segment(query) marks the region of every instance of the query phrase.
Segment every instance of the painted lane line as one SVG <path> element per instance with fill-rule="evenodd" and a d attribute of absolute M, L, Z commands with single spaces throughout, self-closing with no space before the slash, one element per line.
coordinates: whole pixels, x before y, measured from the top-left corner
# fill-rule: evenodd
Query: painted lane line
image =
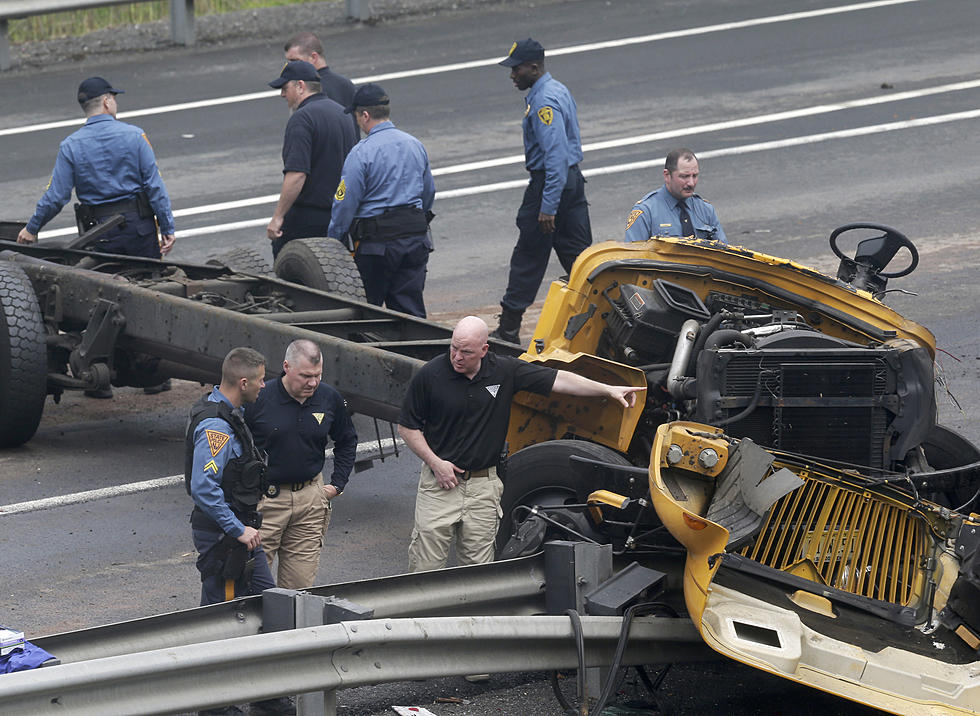
<path fill-rule="evenodd" d="M 145 492 L 179 485 L 183 486 L 184 476 L 181 474 L 132 483 L 24 502 L 0 506 L 0 517 L 11 515 L 35 512 Z M 363 442 L 358 444 L 355 459 L 359 461 L 379 456 L 378 440 Z M 405 445 L 401 439 L 386 438 L 381 440 L 381 451 L 392 450 Z M 334 449 L 330 448 L 325 453 L 327 459 L 332 459 Z M 394 452 L 386 452 L 385 457 L 394 457 Z"/>
<path fill-rule="evenodd" d="M 570 55 L 727 31 L 880 8 L 919 2 L 924 0 L 875 0 L 869 2 L 763 17 L 686 29 L 578 45 L 548 50 L 548 56 Z M 120 112 L 119 119 L 125 119 L 193 109 L 209 108 L 214 106 L 277 97 L 281 94 L 273 89 L 266 91 L 173 104 Z M 501 58 L 497 57 L 352 78 L 355 84 L 425 76 L 497 65 Z M 64 120 L 0 129 L 0 137 L 4 136 L 76 126 L 83 124 L 84 118 Z"/>

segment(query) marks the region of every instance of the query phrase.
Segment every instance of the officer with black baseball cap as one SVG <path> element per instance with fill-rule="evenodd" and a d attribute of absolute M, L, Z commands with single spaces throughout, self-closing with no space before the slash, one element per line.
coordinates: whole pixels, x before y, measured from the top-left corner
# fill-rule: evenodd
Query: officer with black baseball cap
<path fill-rule="evenodd" d="M 545 274 L 552 249 L 556 252 L 564 271 L 569 273 L 577 256 L 592 243 L 591 227 L 584 187 L 585 181 L 578 166 L 583 157 L 575 101 L 566 87 L 545 70 L 545 50 L 539 42 L 528 38 L 513 43 L 507 55 L 499 64 L 512 69 L 509 76 L 518 90 L 528 90 L 523 119 L 525 163 L 531 177 L 516 219 L 520 234 L 512 254 L 507 288 L 501 301 L 500 323 L 491 336 L 513 343 L 520 343 L 520 329 L 524 312 L 535 299 Z"/>
<path fill-rule="evenodd" d="M 333 215 L 327 235 L 341 241 L 353 249 L 368 303 L 425 318 L 426 312 L 423 297 L 428 258 L 432 245 L 428 229 L 435 192 L 435 187 L 426 150 L 418 139 L 396 128 L 390 119 L 390 100 L 383 88 L 374 82 L 358 87 L 346 112 L 353 115 L 365 137 L 348 154 L 334 199 Z"/>
<path fill-rule="evenodd" d="M 330 224 L 334 193 L 340 180 L 341 169 L 348 152 L 357 142 L 357 132 L 341 106 L 321 92 L 321 78 L 314 66 L 304 60 L 293 60 L 285 63 L 278 77 L 268 83 L 272 88 L 279 89 L 292 113 L 286 125 L 283 144 L 283 182 L 278 202 L 267 228 L 267 237 L 272 243 L 273 257 L 277 256 L 288 241 L 301 238 L 324 237 Z"/>
<path fill-rule="evenodd" d="M 122 215 L 124 223 L 100 234 L 83 248 L 108 253 L 158 258 L 170 251 L 176 239 L 170 200 L 156 164 L 154 153 L 142 129 L 117 120 L 117 95 L 125 91 L 114 87 L 104 78 L 96 76 L 83 80 L 78 88 L 77 98 L 87 118 L 84 126 L 65 139 L 61 144 L 49 185 L 26 226 L 18 235 L 18 243 L 34 243 L 40 229 L 58 214 L 70 198 L 73 187 L 79 203 L 76 207 L 76 218 L 80 235 L 118 215 Z M 106 156 L 113 158 L 107 168 Z"/>

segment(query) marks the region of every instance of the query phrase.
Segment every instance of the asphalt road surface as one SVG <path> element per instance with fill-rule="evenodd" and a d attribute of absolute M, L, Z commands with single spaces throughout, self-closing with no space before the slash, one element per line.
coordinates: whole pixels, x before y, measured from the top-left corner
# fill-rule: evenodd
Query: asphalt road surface
<path fill-rule="evenodd" d="M 447 321 L 468 311 L 490 316 L 502 293 L 523 183 L 521 133 L 522 97 L 496 62 L 515 39 L 532 35 L 549 49 L 548 69 L 569 87 L 578 102 L 595 239 L 619 239 L 632 202 L 659 185 L 663 156 L 676 145 L 690 146 L 702 156 L 700 195 L 714 203 L 731 242 L 835 272 L 826 237 L 837 225 L 866 220 L 896 227 L 919 247 L 921 264 L 912 275 L 889 284 L 916 294 L 890 293 L 888 303 L 936 333 L 947 391 L 940 389 L 942 422 L 980 440 L 976 259 L 980 243 L 980 40 L 977 35 L 980 7 L 974 0 L 915 0 L 875 3 L 816 0 L 585 1 L 518 3 L 383 24 L 319 28 L 333 68 L 359 82 L 376 79 L 390 92 L 394 122 L 426 143 L 439 190 L 426 298 L 434 319 Z M 280 71 L 282 37 L 267 37 L 217 46 L 85 59 L 0 77 L 0 220 L 27 220 L 47 181 L 59 141 L 73 130 L 78 111 L 73 98 L 79 79 L 98 73 L 126 90 L 119 104 L 152 140 L 178 217 L 176 260 L 199 261 L 239 244 L 269 250 L 263 232 L 281 181 L 280 149 L 287 108 L 265 84 Z M 182 488 L 170 487 L 70 506 L 1 517 L 0 621 L 35 636 L 194 606 L 199 592 Z M 201 387 L 184 383 L 160 397 L 122 389 L 111 403 L 68 394 L 58 407 L 49 402 L 38 436 L 22 448 L 0 452 L 0 506 L 173 475 L 181 471 L 183 414 Z M 418 462 L 404 454 L 353 478 L 335 510 L 318 578 L 324 584 L 403 571 Z M 664 684 L 676 713 L 867 713 L 863 709 L 728 665 L 674 671 Z M 383 713 L 389 704 L 451 692 L 477 699 L 468 707 L 440 706 L 439 714 L 508 713 L 508 696 L 532 713 L 561 713 L 539 683 L 495 676 L 488 688 L 457 681 L 402 685 L 398 691 L 356 690 L 340 695 L 344 714 Z M 46 227 L 41 239 L 71 230 L 70 209 Z M 362 439 L 374 438 L 374 424 L 361 420 Z"/>

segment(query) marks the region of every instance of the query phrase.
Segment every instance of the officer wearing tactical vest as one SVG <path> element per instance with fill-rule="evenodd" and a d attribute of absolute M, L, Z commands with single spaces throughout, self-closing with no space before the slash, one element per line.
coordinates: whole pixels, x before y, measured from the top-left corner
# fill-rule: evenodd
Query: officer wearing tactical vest
<path fill-rule="evenodd" d="M 201 606 L 254 594 L 275 586 L 258 532 L 262 517 L 256 508 L 265 488 L 265 461 L 242 417 L 242 404 L 254 402 L 264 385 L 265 358 L 252 348 L 239 347 L 230 351 L 223 361 L 221 383 L 192 407 L 186 435 L 185 485 L 194 502 L 191 520 L 193 541 L 199 554 L 197 564 L 202 580 Z"/>

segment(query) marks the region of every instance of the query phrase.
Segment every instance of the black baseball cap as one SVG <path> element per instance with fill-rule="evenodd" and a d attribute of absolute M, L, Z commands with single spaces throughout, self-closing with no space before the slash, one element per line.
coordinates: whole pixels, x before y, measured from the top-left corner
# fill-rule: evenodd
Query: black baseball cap
<path fill-rule="evenodd" d="M 80 104 L 84 104 L 90 100 L 107 93 L 116 94 L 124 93 L 124 90 L 113 88 L 108 81 L 101 77 L 96 77 L 87 78 L 79 85 L 77 97 Z"/>
<path fill-rule="evenodd" d="M 498 63 L 506 67 L 515 67 L 525 62 L 543 60 L 545 55 L 544 49 L 542 45 L 531 38 L 520 41 L 515 41 L 512 46 L 506 58 Z"/>
<path fill-rule="evenodd" d="M 358 107 L 371 107 L 383 105 L 388 105 L 390 102 L 389 98 L 381 86 L 374 83 L 368 83 L 359 87 L 356 91 L 351 101 L 350 105 L 346 107 L 344 111 L 349 114 L 353 112 Z"/>
<path fill-rule="evenodd" d="M 311 63 L 300 60 L 293 60 L 285 63 L 278 78 L 268 83 L 270 87 L 278 89 L 282 87 L 289 81 L 300 80 L 307 82 L 313 81 L 320 82 L 320 77 L 316 69 Z"/>

